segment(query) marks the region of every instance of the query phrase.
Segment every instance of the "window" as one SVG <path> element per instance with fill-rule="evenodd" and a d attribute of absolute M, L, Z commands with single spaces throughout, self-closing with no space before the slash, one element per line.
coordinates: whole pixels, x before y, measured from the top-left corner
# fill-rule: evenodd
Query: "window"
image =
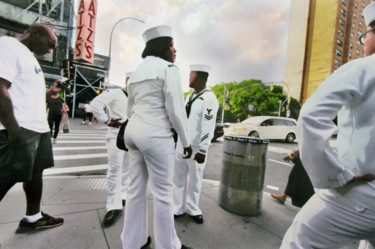
<path fill-rule="evenodd" d="M 356 49 L 356 54 L 359 55 L 360 53 L 359 49 Z"/>
<path fill-rule="evenodd" d="M 353 30 L 354 28 L 355 30 L 355 26 L 356 26 L 354 22 L 352 25 Z"/>
<path fill-rule="evenodd" d="M 351 42 L 350 44 L 350 48 L 353 48 L 353 44 Z"/>
<path fill-rule="evenodd" d="M 336 49 L 336 55 L 341 56 L 342 54 L 342 52 L 338 49 Z"/>
<path fill-rule="evenodd" d="M 337 44 L 340 46 L 344 45 L 343 44 L 343 42 L 339 39 L 337 39 Z"/>
<path fill-rule="evenodd" d="M 340 66 L 341 66 L 341 62 L 339 60 L 335 59 L 335 65 Z"/>
<path fill-rule="evenodd" d="M 363 27 L 363 22 L 361 20 L 359 23 L 360 28 L 361 27 Z"/>
<path fill-rule="evenodd" d="M 352 58 L 352 53 L 350 51 L 348 54 L 349 59 L 350 58 Z"/>
<path fill-rule="evenodd" d="M 358 7 L 358 3 L 356 3 L 354 5 L 356 9 Z"/>
<path fill-rule="evenodd" d="M 340 29 L 338 29 L 338 34 L 343 37 L 344 36 L 344 32 Z"/>
<path fill-rule="evenodd" d="M 366 6 L 366 5 L 363 1 L 361 4 L 364 9 Z"/>
<path fill-rule="evenodd" d="M 358 47 L 359 46 L 361 45 L 361 44 L 359 40 L 357 42 Z"/>
<path fill-rule="evenodd" d="M 264 121 L 261 123 L 261 126 L 272 126 L 273 124 L 273 119 L 269 119 Z"/>
<path fill-rule="evenodd" d="M 358 35 L 361 36 L 362 34 L 362 32 L 360 31 L 358 31 Z"/>
<path fill-rule="evenodd" d="M 343 26 L 345 26 L 345 21 L 343 21 L 340 17 L 339 19 L 339 23 Z"/>
<path fill-rule="evenodd" d="M 292 122 L 294 121 L 287 120 L 283 120 L 285 121 L 285 125 L 288 126 L 296 126 L 296 123 Z"/>
<path fill-rule="evenodd" d="M 341 7 L 340 11 L 343 16 L 346 16 L 346 11 L 342 8 Z"/>
<path fill-rule="evenodd" d="M 355 13 L 353 13 L 353 17 L 356 18 L 357 16 L 357 14 Z"/>
<path fill-rule="evenodd" d="M 347 0 L 342 0 L 342 2 L 345 6 L 347 4 Z"/>
<path fill-rule="evenodd" d="M 273 119 L 273 125 L 276 126 L 284 126 L 285 124 L 284 120 L 280 119 Z"/>

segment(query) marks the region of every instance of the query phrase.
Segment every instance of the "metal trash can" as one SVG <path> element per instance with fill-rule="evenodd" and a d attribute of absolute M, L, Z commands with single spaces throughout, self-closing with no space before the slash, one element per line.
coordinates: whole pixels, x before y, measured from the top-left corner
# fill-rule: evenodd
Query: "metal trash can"
<path fill-rule="evenodd" d="M 249 137 L 235 136 L 224 136 L 224 141 L 222 163 L 222 170 L 219 194 L 219 205 L 226 210 L 233 213 L 244 215 L 254 216 L 259 214 L 261 210 L 262 195 L 265 173 L 266 157 L 268 142 L 267 140 Z"/>

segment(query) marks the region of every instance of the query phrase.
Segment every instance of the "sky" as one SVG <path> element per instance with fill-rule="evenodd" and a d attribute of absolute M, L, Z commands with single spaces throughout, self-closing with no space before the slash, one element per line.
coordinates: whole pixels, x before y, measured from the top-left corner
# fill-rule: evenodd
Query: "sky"
<path fill-rule="evenodd" d="M 133 72 L 142 61 L 141 54 L 145 46 L 142 35 L 146 29 L 159 25 L 168 25 L 172 28 L 174 43 L 177 50 L 177 58 L 175 63 L 180 70 L 182 87 L 184 92 L 188 91 L 189 65 L 194 64 L 204 64 L 212 66 L 207 85 L 212 86 L 220 83 L 239 82 L 249 79 L 259 79 L 265 82 L 278 82 L 283 81 L 284 75 L 291 0 L 157 0 L 152 1 L 148 0 L 127 1 L 123 0 L 98 0 L 98 8 L 96 22 L 94 53 L 108 55 L 109 51 L 111 30 L 113 29 L 111 49 L 111 63 L 109 75 L 109 83 L 123 86 L 125 78 L 125 72 Z M 115 23 L 121 19 L 131 17 L 145 21 L 145 23 L 132 19 L 127 19 L 120 22 L 113 28 Z"/>

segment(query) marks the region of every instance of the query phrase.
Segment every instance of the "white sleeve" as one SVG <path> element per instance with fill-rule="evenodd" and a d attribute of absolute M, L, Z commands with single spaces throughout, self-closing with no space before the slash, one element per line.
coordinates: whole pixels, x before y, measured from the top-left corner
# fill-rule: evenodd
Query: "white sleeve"
<path fill-rule="evenodd" d="M 104 110 L 104 108 L 108 107 L 109 103 L 113 100 L 111 92 L 106 92 L 106 91 L 102 93 L 94 98 L 90 104 L 90 107 L 91 111 L 93 114 L 99 121 L 104 123 L 109 121 L 110 119 Z"/>
<path fill-rule="evenodd" d="M 353 173 L 348 171 L 340 162 L 336 151 L 330 146 L 329 141 L 333 135 L 337 133 L 337 127 L 333 121 L 339 111 L 344 106 L 349 106 L 360 100 L 366 92 L 359 82 L 360 81 L 361 67 L 351 63 L 348 68 L 348 64 L 344 65 L 327 79 L 311 96 L 302 107 L 298 122 L 298 130 L 297 134 L 301 159 L 306 170 L 315 188 L 336 188 L 344 185 L 353 178 Z"/>
<path fill-rule="evenodd" d="M 201 95 L 204 99 L 201 121 L 201 140 L 199 146 L 199 153 L 206 154 L 211 143 L 211 141 L 214 135 L 214 132 L 216 124 L 216 119 L 218 108 L 218 104 L 217 100 L 215 96 L 205 96 L 205 94 Z"/>
<path fill-rule="evenodd" d="M 0 45 L 0 55 L 1 53 L 0 62 L 0 78 L 2 78 L 6 80 L 11 83 L 12 83 L 17 75 L 18 61 L 18 55 L 7 43 L 3 44 L 5 42 L 1 42 Z"/>
<path fill-rule="evenodd" d="M 165 84 L 164 88 L 165 98 L 165 105 L 168 116 L 171 123 L 173 127 L 177 133 L 180 140 L 184 148 L 189 146 L 187 136 L 187 121 L 186 112 L 184 106 L 183 91 L 182 93 L 180 77 L 178 69 L 173 65 L 169 65 L 166 71 Z"/>

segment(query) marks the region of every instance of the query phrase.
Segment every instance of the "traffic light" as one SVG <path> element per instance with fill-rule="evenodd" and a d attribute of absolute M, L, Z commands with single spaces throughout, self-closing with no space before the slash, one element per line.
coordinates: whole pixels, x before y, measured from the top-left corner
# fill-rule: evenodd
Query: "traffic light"
<path fill-rule="evenodd" d="M 291 102 L 291 97 L 289 97 L 288 100 L 288 104 L 292 103 Z"/>
<path fill-rule="evenodd" d="M 63 64 L 64 68 L 64 77 L 68 78 L 70 81 L 70 79 L 74 79 L 75 69 L 75 68 L 72 63 L 72 61 L 68 60 L 64 60 Z"/>

